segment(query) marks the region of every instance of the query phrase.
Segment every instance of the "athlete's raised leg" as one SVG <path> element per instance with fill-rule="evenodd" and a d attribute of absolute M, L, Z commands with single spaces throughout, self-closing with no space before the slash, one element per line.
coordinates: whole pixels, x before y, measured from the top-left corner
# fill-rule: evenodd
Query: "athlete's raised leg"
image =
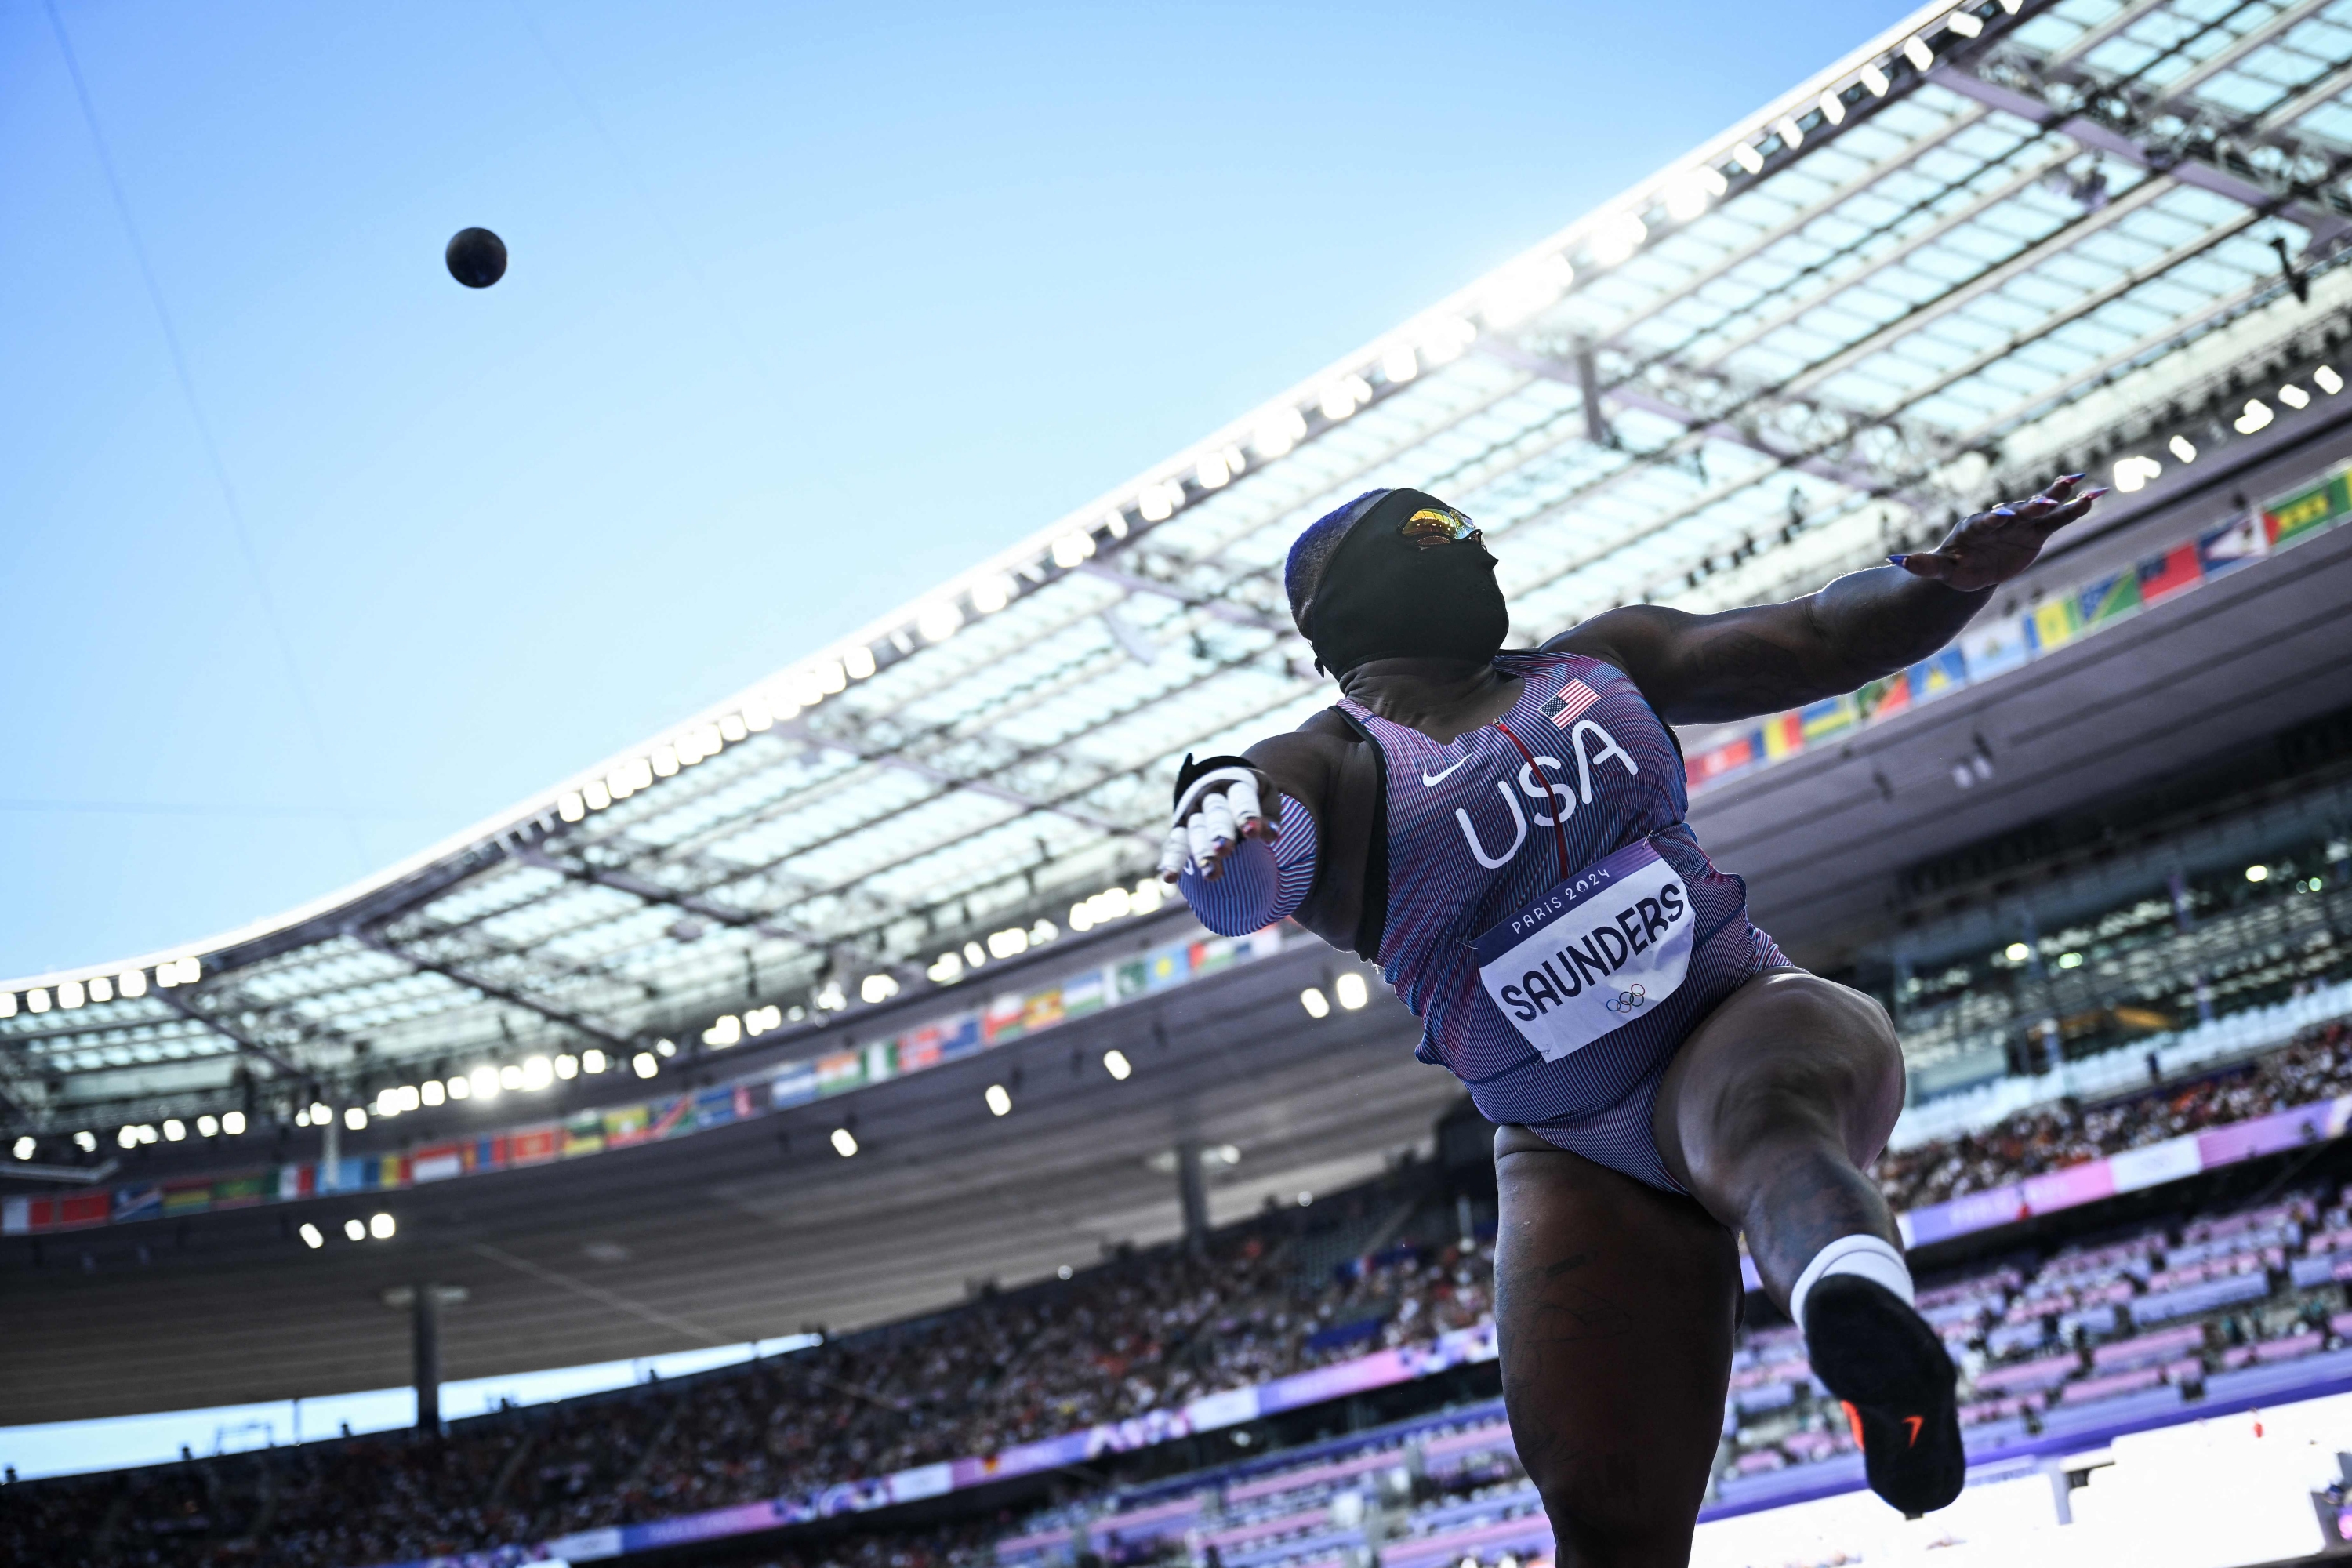
<path fill-rule="evenodd" d="M 1721 1223 L 1742 1230 L 1767 1289 L 1803 1328 L 1815 1373 L 1844 1403 L 1865 1453 L 1872 1488 L 1890 1502 L 1914 1515 L 1950 1502 L 1966 1470 L 1954 1405 L 1954 1371 L 1939 1340 L 1911 1309 L 1911 1281 L 1892 1213 L 1864 1170 L 1881 1151 L 1902 1107 L 1905 1068 L 1886 1014 L 1871 997 L 1799 970 L 1781 968 L 1755 977 L 1722 1003 L 1688 1038 L 1663 1079 L 1654 1126 L 1666 1167 Z"/>
<path fill-rule="evenodd" d="M 1541 1493 L 1557 1538 L 1559 1568 L 1683 1568 L 1719 1440 L 1740 1289 L 1735 1240 L 1698 1205 L 1557 1148 L 1522 1128 L 1503 1127 L 1496 1139 L 1500 1217 L 1496 1262 L 1496 1312 L 1507 1406 L 1518 1457 Z"/>

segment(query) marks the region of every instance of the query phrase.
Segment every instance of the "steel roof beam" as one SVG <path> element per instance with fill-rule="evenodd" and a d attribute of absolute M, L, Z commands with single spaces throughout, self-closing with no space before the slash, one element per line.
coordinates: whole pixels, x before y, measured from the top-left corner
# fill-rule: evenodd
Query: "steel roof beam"
<path fill-rule="evenodd" d="M 1948 60 L 1930 69 L 1929 78 L 1957 92 L 2074 140 L 2087 150 L 2109 154 L 2150 173 L 2246 205 L 2260 214 L 2285 216 L 2311 231 L 2315 246 L 2333 246 L 2352 234 L 2352 207 L 2339 195 L 2331 203 L 2322 193 L 2275 178 L 2243 160 L 2188 145 L 2161 145 L 2148 140 L 2134 127 L 2110 123 L 2084 110 L 2064 109 L 2022 86 L 1990 79 L 1969 67 Z M 2291 97 L 2287 105 L 2303 104 L 2289 112 L 2285 104 L 2257 119 L 2248 130 L 2265 139 L 2327 95 L 2313 89 Z M 2139 107 L 2135 113 L 2143 121 L 2171 114 L 2194 123 L 2210 118 L 2211 109 L 2174 98 Z"/>
<path fill-rule="evenodd" d="M 214 1033 L 232 1042 L 241 1053 L 267 1062 L 282 1076 L 298 1079 L 311 1077 L 310 1070 L 300 1067 L 229 1023 L 198 1010 L 190 1002 L 182 988 L 167 988 L 151 993 L 177 1013 Z"/>
<path fill-rule="evenodd" d="M 502 1001 L 624 1051 L 634 1048 L 635 1041 L 625 1035 L 475 973 L 460 966 L 426 958 L 395 943 L 376 931 L 359 927 L 350 933 L 367 946 L 421 971 L 431 973 L 494 1000 Z"/>

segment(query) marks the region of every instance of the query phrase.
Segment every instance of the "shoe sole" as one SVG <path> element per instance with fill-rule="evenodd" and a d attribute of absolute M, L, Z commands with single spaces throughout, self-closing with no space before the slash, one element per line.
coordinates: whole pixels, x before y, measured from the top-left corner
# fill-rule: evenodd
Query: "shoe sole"
<path fill-rule="evenodd" d="M 1870 1489 L 1911 1518 L 1948 1506 L 1963 1489 L 1967 1462 L 1957 1417 L 1956 1371 L 1940 1340 L 1909 1306 L 1879 1284 L 1853 1276 L 1837 1275 L 1815 1284 L 1806 1301 L 1806 1337 L 1812 1370 L 1841 1401 L 1863 1452 Z"/>

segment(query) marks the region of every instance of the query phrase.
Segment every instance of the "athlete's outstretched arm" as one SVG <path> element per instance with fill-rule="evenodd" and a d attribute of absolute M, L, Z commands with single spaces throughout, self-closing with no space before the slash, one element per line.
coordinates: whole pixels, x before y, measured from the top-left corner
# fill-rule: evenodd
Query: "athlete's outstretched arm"
<path fill-rule="evenodd" d="M 1934 552 L 1890 557 L 1890 565 L 1852 574 L 1801 599 L 1702 616 L 1646 605 L 1607 612 L 1545 644 L 1546 648 L 1601 658 L 1625 670 L 1664 718 L 1677 722 L 1727 721 L 1776 711 L 1844 692 L 1929 656 L 1948 642 L 1989 600 L 1994 587 L 2028 567 L 2054 531 L 2083 517 L 2105 489 L 2076 492 L 2082 475 L 2063 476 L 2029 501 L 2008 503 L 1962 521 Z"/>
<path fill-rule="evenodd" d="M 1223 934 L 1241 934 L 1297 914 L 1315 894 L 1321 880 L 1321 823 L 1329 794 L 1335 738 L 1312 720 L 1304 731 L 1258 742 L 1244 755 L 1187 760 L 1179 778 L 1171 825 L 1159 868 L 1163 879 L 1178 885 L 1203 923 Z"/>

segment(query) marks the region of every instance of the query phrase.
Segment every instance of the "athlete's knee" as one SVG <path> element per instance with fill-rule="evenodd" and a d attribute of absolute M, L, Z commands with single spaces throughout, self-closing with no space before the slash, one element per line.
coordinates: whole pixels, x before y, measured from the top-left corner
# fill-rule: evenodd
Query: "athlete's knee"
<path fill-rule="evenodd" d="M 1646 1469 L 1643 1456 L 1630 1448 L 1597 1447 L 1572 1453 L 1529 1468 L 1557 1539 L 1559 1561 L 1588 1568 L 1644 1568 L 1653 1563 L 1683 1563 L 1686 1559 L 1696 1516 L 1695 1505 Z"/>

